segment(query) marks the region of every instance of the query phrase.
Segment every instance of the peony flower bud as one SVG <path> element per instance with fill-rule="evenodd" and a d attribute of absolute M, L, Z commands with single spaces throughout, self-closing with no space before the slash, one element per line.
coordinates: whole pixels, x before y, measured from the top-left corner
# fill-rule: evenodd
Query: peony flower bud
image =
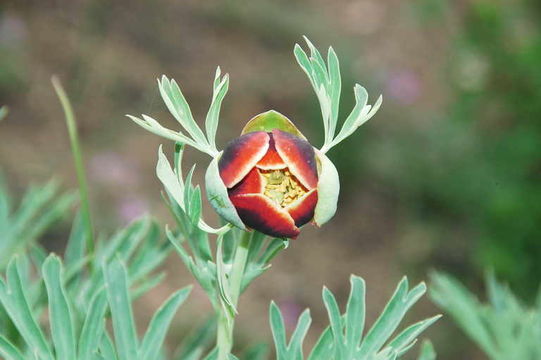
<path fill-rule="evenodd" d="M 332 162 L 310 144 L 288 118 L 272 110 L 256 116 L 248 122 L 240 136 L 229 143 L 224 150 L 210 165 L 206 175 L 207 195 L 211 204 L 224 219 L 243 229 L 250 228 L 270 236 L 285 238 L 296 238 L 300 232 L 299 228 L 311 221 L 319 226 L 329 220 L 335 213 L 339 190 L 338 175 Z"/>

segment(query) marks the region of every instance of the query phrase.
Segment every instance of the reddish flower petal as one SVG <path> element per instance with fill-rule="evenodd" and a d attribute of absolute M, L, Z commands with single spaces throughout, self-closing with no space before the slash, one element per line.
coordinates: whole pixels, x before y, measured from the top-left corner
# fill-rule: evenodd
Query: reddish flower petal
<path fill-rule="evenodd" d="M 278 207 L 274 202 L 263 195 L 259 194 L 236 195 L 230 198 L 236 209 L 241 219 L 247 226 L 267 235 L 275 237 L 294 238 L 298 237 L 299 231 L 290 215 Z"/>
<path fill-rule="evenodd" d="M 257 167 L 264 170 L 276 170 L 285 168 L 287 166 L 283 159 L 280 156 L 277 151 L 275 146 L 275 142 L 272 134 L 269 134 L 270 139 L 269 142 L 269 147 L 267 152 L 263 158 L 257 163 Z"/>
<path fill-rule="evenodd" d="M 228 191 L 230 197 L 235 195 L 254 194 L 258 194 L 263 193 L 265 187 L 263 177 L 257 168 L 253 168 L 241 181 Z"/>
<path fill-rule="evenodd" d="M 303 197 L 302 197 L 288 206 L 286 209 L 291 216 L 294 220 L 297 227 L 300 227 L 310 221 L 314 217 L 314 213 L 318 198 L 317 190 L 315 189 L 305 194 Z"/>
<path fill-rule="evenodd" d="M 230 142 L 225 149 L 218 163 L 220 175 L 227 188 L 231 188 L 247 175 L 249 172 L 266 153 L 269 145 L 269 135 L 264 132 L 253 132 L 241 136 Z"/>
<path fill-rule="evenodd" d="M 318 181 L 317 168 L 314 149 L 308 142 L 291 134 L 275 129 L 272 132 L 276 147 L 278 153 L 288 166 L 289 169 L 294 176 L 309 190 L 316 188 Z"/>

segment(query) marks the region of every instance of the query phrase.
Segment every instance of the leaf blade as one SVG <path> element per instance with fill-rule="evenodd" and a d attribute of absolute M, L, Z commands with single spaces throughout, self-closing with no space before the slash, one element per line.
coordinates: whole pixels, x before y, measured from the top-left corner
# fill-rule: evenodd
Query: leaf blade
<path fill-rule="evenodd" d="M 346 340 L 349 358 L 353 356 L 361 339 L 364 327 L 365 315 L 365 283 L 362 278 L 352 275 L 350 279 L 351 287 L 350 294 L 347 305 L 345 318 Z"/>
<path fill-rule="evenodd" d="M 151 321 L 148 329 L 141 344 L 141 354 L 139 357 L 140 360 L 150 360 L 155 359 L 156 354 L 158 354 L 165 338 L 167 331 L 172 320 L 178 309 L 184 302 L 187 298 L 191 290 L 191 287 L 186 287 L 176 292 L 167 300 L 163 304 L 154 315 Z"/>
<path fill-rule="evenodd" d="M 288 360 L 288 351 L 286 343 L 286 334 L 283 317 L 278 307 L 273 300 L 270 305 L 269 312 L 269 316 L 272 334 L 274 341 L 277 358 L 279 360 Z"/>
<path fill-rule="evenodd" d="M 119 358 L 122 360 L 131 360 L 137 358 L 138 343 L 128 287 L 127 272 L 124 266 L 119 259 L 114 259 L 110 265 L 104 265 L 104 275 L 106 283 L 107 293 L 113 324 L 114 334 L 118 351 Z"/>
<path fill-rule="evenodd" d="M 59 258 L 55 255 L 50 255 L 45 261 L 43 265 L 42 270 L 48 296 L 49 306 L 51 332 L 57 360 L 72 360 L 76 358 L 76 344 L 73 326 L 73 319 L 70 307 L 62 281 L 62 265 Z"/>
<path fill-rule="evenodd" d="M 346 348 L 343 329 L 344 327 L 341 317 L 340 311 L 338 305 L 334 296 L 328 288 L 324 287 L 323 292 L 323 301 L 327 310 L 329 318 L 331 330 L 334 338 L 334 343 L 335 357 L 339 359 L 345 358 L 346 354 Z"/>
<path fill-rule="evenodd" d="M 104 289 L 103 289 L 96 293 L 90 303 L 86 317 L 84 321 L 79 339 L 78 354 L 78 360 L 91 360 L 94 353 L 98 348 L 103 335 L 104 327 L 104 317 L 107 307 L 107 295 Z"/>
<path fill-rule="evenodd" d="M 0 355 L 4 356 L 7 360 L 25 360 L 23 356 L 19 350 L 10 342 L 5 338 L 2 336 L 0 336 Z"/>
<path fill-rule="evenodd" d="M 17 264 L 18 262 L 18 257 L 14 257 L 8 264 L 6 274 L 7 286 L 0 277 L 0 300 L 13 322 L 24 339 L 31 348 L 43 359 L 52 360 L 53 356 L 45 337 L 38 324 L 31 310 L 28 302 L 26 293 L 23 288 Z"/>

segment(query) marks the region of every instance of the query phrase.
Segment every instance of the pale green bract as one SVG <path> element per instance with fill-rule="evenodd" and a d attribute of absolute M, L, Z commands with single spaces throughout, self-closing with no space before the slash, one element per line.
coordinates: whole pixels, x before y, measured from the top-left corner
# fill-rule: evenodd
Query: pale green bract
<path fill-rule="evenodd" d="M 338 173 L 334 165 L 325 154 L 324 154 L 316 150 L 316 156 L 320 164 L 320 171 L 317 189 L 318 193 L 318 200 L 314 212 L 314 223 L 319 226 L 323 225 L 333 217 L 337 209 L 337 205 L 340 186 Z"/>
<path fill-rule="evenodd" d="M 245 230 L 247 229 L 239 216 L 234 206 L 230 200 L 228 195 L 227 188 L 221 180 L 219 174 L 218 162 L 219 158 L 217 157 L 212 160 L 207 169 L 205 176 L 205 181 L 207 197 L 209 202 L 220 216 L 239 228 Z"/>

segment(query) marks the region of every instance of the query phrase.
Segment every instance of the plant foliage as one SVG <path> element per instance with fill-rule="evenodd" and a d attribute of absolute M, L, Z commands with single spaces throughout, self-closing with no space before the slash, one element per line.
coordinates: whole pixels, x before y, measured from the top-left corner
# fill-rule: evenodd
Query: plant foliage
<path fill-rule="evenodd" d="M 324 331 L 306 359 L 311 360 L 367 360 L 371 359 L 386 360 L 400 359 L 417 341 L 417 337 L 428 327 L 440 318 L 440 315 L 418 322 L 406 328 L 393 337 L 407 311 L 415 304 L 426 291 L 426 286 L 422 283 L 409 290 L 407 278 L 402 279 L 385 308 L 371 328 L 363 335 L 365 324 L 365 283 L 363 279 L 353 275 L 350 280 L 351 289 L 345 312 L 341 312 L 335 297 L 329 289 L 324 287 L 322 297 L 329 317 L 330 325 Z M 310 313 L 308 309 L 302 313 L 289 342 L 287 342 L 283 318 L 277 305 L 273 302 L 270 307 L 270 321 L 278 360 L 303 360 L 303 342 L 311 323 Z M 424 358 L 429 358 L 429 350 L 423 349 Z"/>
<path fill-rule="evenodd" d="M 508 287 L 497 281 L 492 274 L 488 275 L 486 282 L 489 303 L 482 303 L 469 291 L 464 286 L 451 276 L 436 272 L 432 277 L 431 297 L 442 309 L 450 314 L 460 328 L 480 347 L 491 360 L 502 360 L 515 359 L 532 360 L 541 358 L 541 292 L 535 306 L 530 308 L 521 303 Z"/>
<path fill-rule="evenodd" d="M 72 193 L 61 194 L 58 183 L 53 181 L 43 186 L 32 186 L 26 191 L 20 204 L 16 207 L 13 203 L 13 201 L 2 178 L 0 178 L 0 270 L 3 270 L 13 255 L 22 252 L 49 229 L 51 225 L 65 216 L 75 200 L 75 195 Z"/>
<path fill-rule="evenodd" d="M 382 101 L 382 96 L 379 97 L 374 105 L 367 105 L 368 94 L 365 88 L 358 84 L 354 85 L 355 104 L 354 108 L 344 122 L 341 129 L 337 135 L 335 135 L 338 121 L 341 87 L 341 79 L 339 61 L 337 55 L 332 47 L 328 48 L 327 60 L 327 64 L 317 49 L 305 36 L 305 40 L 311 53 L 309 57 L 299 44 L 295 44 L 294 53 L 298 63 L 308 77 L 317 96 L 319 101 L 323 120 L 325 140 L 321 150 L 323 154 L 352 134 L 355 130 L 367 121 L 378 111 Z"/>
<path fill-rule="evenodd" d="M 42 328 L 39 324 L 40 309 L 36 309 L 39 305 L 33 304 L 25 284 L 26 278 L 23 262 L 17 257 L 10 261 L 6 275 L 6 281 L 0 281 L 0 301 L 18 330 L 27 346 L 20 348 L 14 345 L 5 336 L 0 336 L 0 353 L 8 360 L 20 360 L 25 359 L 46 360 L 135 359 L 140 360 L 155 359 L 160 352 L 169 325 L 178 308 L 188 296 L 190 288 L 184 288 L 174 293 L 155 313 L 140 345 L 138 343 L 131 306 L 131 298 L 126 268 L 120 260 L 116 259 L 103 267 L 105 281 L 90 299 L 88 307 L 81 322 L 77 323 L 75 297 L 70 296 L 65 286 L 67 282 L 61 260 L 56 255 L 49 255 L 42 265 L 41 272 L 46 287 L 49 321 L 49 332 Z M 114 331 L 115 344 L 113 345 L 105 328 L 106 312 L 108 305 L 111 311 Z"/>

